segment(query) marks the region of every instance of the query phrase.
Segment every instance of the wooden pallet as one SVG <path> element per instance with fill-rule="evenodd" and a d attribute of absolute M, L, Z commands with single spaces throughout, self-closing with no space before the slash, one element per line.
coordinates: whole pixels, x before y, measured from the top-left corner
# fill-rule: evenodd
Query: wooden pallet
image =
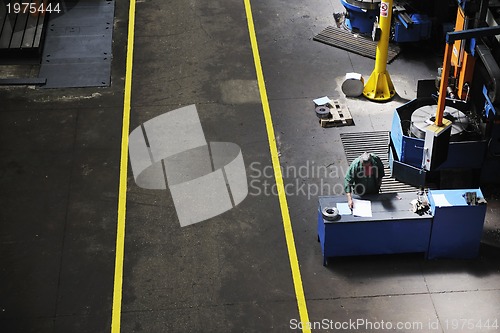
<path fill-rule="evenodd" d="M 337 100 L 332 100 L 329 106 L 330 110 L 330 117 L 326 118 L 320 118 L 319 122 L 321 126 L 325 128 L 329 127 L 333 127 L 354 125 L 353 119 L 347 107 L 343 104 L 342 104 Z"/>

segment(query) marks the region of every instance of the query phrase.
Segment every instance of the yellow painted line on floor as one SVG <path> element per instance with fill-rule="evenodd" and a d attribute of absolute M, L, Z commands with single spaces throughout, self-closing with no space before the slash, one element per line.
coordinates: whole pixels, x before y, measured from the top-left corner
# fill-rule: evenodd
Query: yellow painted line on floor
<path fill-rule="evenodd" d="M 113 292 L 111 333 L 120 333 L 122 299 L 124 249 L 125 233 L 127 181 L 128 167 L 128 143 L 130 120 L 133 57 L 135 16 L 135 0 L 130 0 L 129 11 L 128 34 L 126 61 L 126 72 L 124 92 L 124 99 L 122 129 L 120 169 L 118 204 L 118 214 L 116 244 L 115 259 L 114 287 Z"/>
<path fill-rule="evenodd" d="M 280 207 L 291 269 L 296 298 L 301 322 L 303 323 L 302 330 L 305 333 L 311 331 L 307 324 L 309 321 L 308 312 L 302 282 L 291 222 L 280 164 L 271 114 L 266 89 L 260 58 L 251 8 L 250 0 L 244 0 L 250 38 L 259 88 L 260 95 L 265 121 L 273 167 L 278 193 Z"/>

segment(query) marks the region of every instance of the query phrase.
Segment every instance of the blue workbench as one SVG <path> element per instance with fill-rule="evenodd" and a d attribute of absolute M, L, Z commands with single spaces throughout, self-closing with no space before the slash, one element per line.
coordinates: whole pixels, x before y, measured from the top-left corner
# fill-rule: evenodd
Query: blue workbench
<path fill-rule="evenodd" d="M 372 209 L 372 217 L 358 217 L 350 215 L 342 215 L 339 221 L 328 221 L 323 218 L 321 210 L 326 207 L 335 207 L 337 203 L 343 203 L 347 201 L 345 196 L 325 196 L 319 197 L 318 223 L 318 238 L 321 244 L 324 265 L 327 265 L 327 257 L 382 254 L 422 252 L 427 255 L 432 223 L 432 215 L 421 216 L 411 211 L 411 201 L 417 198 L 416 193 L 388 193 L 376 195 L 367 195 L 362 197 L 352 196 L 356 198 L 371 201 Z"/>
<path fill-rule="evenodd" d="M 318 239 L 321 244 L 324 265 L 327 265 L 327 257 L 381 254 L 423 252 L 428 259 L 441 258 L 468 259 L 477 257 L 480 245 L 486 212 L 487 204 L 468 205 L 464 196 L 466 192 L 475 192 L 478 198 L 484 198 L 480 189 L 462 189 L 458 190 L 430 190 L 427 197 L 431 208 L 429 213 L 422 216 L 412 212 L 410 202 L 417 197 L 416 193 L 391 193 L 360 197 L 352 196 L 356 198 L 371 201 L 372 209 L 372 217 L 358 217 L 350 215 L 342 215 L 339 221 L 326 221 L 321 214 L 322 209 L 326 207 L 335 207 L 337 203 L 346 203 L 346 196 L 325 196 L 319 197 L 318 217 Z"/>

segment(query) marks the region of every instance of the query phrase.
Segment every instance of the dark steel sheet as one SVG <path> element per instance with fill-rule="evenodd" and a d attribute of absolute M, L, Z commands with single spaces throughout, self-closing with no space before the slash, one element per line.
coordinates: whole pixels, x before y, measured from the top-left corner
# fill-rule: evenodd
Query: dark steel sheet
<path fill-rule="evenodd" d="M 112 36 L 115 2 L 106 0 L 99 1 L 66 1 L 62 13 L 50 16 L 46 37 L 39 76 L 47 78 L 47 83 L 42 87 L 47 88 L 110 86 L 112 51 Z"/>
<path fill-rule="evenodd" d="M 46 83 L 46 79 L 44 78 L 0 78 L 0 85 L 6 85 L 4 86 L 11 85 L 42 85 Z"/>
<path fill-rule="evenodd" d="M 111 67 L 109 62 L 100 62 L 94 63 L 90 62 L 88 63 L 53 63 L 42 66 L 43 70 L 40 71 L 40 76 L 48 75 L 47 82 L 42 88 L 80 87 L 100 87 L 109 86 L 110 84 Z"/>

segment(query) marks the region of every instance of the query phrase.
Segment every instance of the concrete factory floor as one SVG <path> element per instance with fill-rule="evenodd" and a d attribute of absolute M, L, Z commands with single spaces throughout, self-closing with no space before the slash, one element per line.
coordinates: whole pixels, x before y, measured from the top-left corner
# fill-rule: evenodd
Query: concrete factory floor
<path fill-rule="evenodd" d="M 299 307 L 311 322 L 323 323 L 322 332 L 467 332 L 500 331 L 484 325 L 500 324 L 500 196 L 489 186 L 487 219 L 479 258 L 472 260 L 425 260 L 421 254 L 337 258 L 324 268 L 316 231 L 317 191 L 322 183 L 340 184 L 347 164 L 339 133 L 389 130 L 395 107 L 415 97 L 417 80 L 433 78 L 441 61 L 441 52 L 422 48 L 404 52 L 387 67 L 399 96 L 386 103 L 374 103 L 362 98 L 345 98 L 340 89 L 345 73 L 355 71 L 368 78 L 375 61 L 313 41 L 312 37 L 334 21 L 332 13 L 344 11 L 337 0 L 292 0 L 250 1 L 284 182 L 301 278 L 293 280 L 286 237 L 278 196 L 268 192 L 275 180 L 250 40 L 244 1 L 222 0 L 217 1 L 137 0 L 136 14 L 130 131 L 152 118 L 187 105 L 196 105 L 207 141 L 233 142 L 241 147 L 250 186 L 247 198 L 235 208 L 206 221 L 181 228 L 170 191 L 138 188 L 129 165 L 127 184 L 123 272 L 123 289 L 115 277 L 118 201 L 129 1 L 117 1 L 114 28 L 112 82 L 111 88 L 43 89 L 31 87 L 0 87 L 0 331 L 12 333 L 47 332 L 110 332 L 113 317 L 116 332 L 280 332 L 299 331 L 299 308 L 296 293 L 302 287 L 306 302 Z M 321 129 L 314 113 L 312 99 L 326 95 L 346 103 L 354 118 L 355 126 Z M 0 76 L 37 75 L 37 66 L 0 66 Z M 312 173 L 325 167 L 339 173 L 335 176 Z M 124 297 L 113 306 L 113 290 L 117 287 Z M 349 323 L 363 324 L 355 329 Z"/>

